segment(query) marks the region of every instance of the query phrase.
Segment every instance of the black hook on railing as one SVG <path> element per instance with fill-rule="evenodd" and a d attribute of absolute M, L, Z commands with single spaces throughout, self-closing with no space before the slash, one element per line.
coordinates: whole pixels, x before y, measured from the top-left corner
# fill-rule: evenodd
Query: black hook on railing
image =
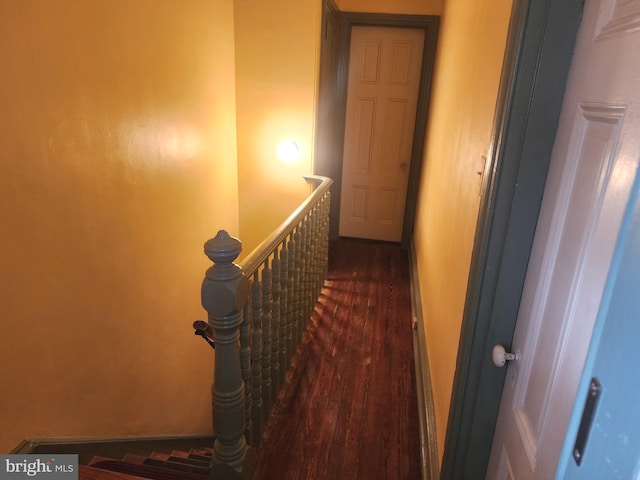
<path fill-rule="evenodd" d="M 211 329 L 208 323 L 202 320 L 197 320 L 193 322 L 193 327 L 195 330 L 194 334 L 201 337 L 215 350 L 215 343 L 210 337 L 209 333 Z"/>

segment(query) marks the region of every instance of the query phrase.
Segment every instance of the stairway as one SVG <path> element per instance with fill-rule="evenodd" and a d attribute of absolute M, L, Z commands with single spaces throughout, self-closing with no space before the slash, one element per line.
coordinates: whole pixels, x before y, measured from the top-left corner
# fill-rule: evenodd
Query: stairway
<path fill-rule="evenodd" d="M 159 480 L 209 480 L 209 467 L 212 453 L 212 449 L 195 449 L 188 452 L 175 450 L 169 454 L 163 453 L 152 453 L 147 456 L 128 453 L 120 459 L 96 456 L 86 465 L 79 465 L 79 480 L 140 480 L 144 479 Z M 243 476 L 227 465 L 215 465 L 212 473 L 211 480 L 242 480 Z"/>

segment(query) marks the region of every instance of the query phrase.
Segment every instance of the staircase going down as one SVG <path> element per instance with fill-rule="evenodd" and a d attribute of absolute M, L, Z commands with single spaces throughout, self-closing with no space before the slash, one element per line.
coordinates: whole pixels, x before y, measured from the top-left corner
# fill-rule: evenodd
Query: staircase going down
<path fill-rule="evenodd" d="M 139 480 L 143 479 L 160 480 L 215 480 L 243 480 L 243 475 L 226 465 L 215 465 L 210 478 L 209 471 L 212 453 L 212 449 L 195 449 L 188 452 L 175 450 L 170 453 L 152 453 L 148 456 L 138 455 L 129 453 L 118 459 L 95 456 L 87 465 L 79 465 L 79 480 Z"/>

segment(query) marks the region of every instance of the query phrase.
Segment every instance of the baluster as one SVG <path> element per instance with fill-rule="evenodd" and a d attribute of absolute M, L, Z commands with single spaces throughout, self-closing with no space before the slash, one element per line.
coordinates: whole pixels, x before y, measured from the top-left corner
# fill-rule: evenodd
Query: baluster
<path fill-rule="evenodd" d="M 306 296 L 305 307 L 305 317 L 308 323 L 310 317 L 312 306 L 315 302 L 317 298 L 314 298 L 315 287 L 314 282 L 315 275 L 314 262 L 315 253 L 314 252 L 315 245 L 314 234 L 314 230 L 313 226 L 315 217 L 313 208 L 307 216 L 305 224 L 305 247 L 303 253 L 305 256 L 305 263 L 307 271 L 307 277 L 305 285 Z"/>
<path fill-rule="evenodd" d="M 312 270 L 309 261 L 309 233 L 310 217 L 306 216 L 303 220 L 300 232 L 301 233 L 300 242 L 300 267 L 301 287 L 300 324 L 299 326 L 298 343 L 300 343 L 307 326 L 309 319 L 309 314 L 308 307 L 310 303 L 311 294 L 309 281 L 312 274 Z"/>
<path fill-rule="evenodd" d="M 320 275 L 320 266 L 318 262 L 320 251 L 319 224 L 320 226 L 320 212 L 319 205 L 316 205 L 313 210 L 311 220 L 311 236 L 309 248 L 311 252 L 311 260 L 313 267 L 310 275 L 310 279 L 313 290 L 313 295 L 316 299 L 320 296 L 320 292 L 318 290 L 318 279 Z"/>
<path fill-rule="evenodd" d="M 322 216 L 321 236 L 322 252 L 321 260 L 322 264 L 322 283 L 327 278 L 328 262 L 329 234 L 329 219 L 330 209 L 331 193 L 327 191 L 323 199 L 323 208 L 324 212 Z"/>
<path fill-rule="evenodd" d="M 280 267 L 281 263 L 278 257 L 278 250 L 276 249 L 272 263 L 272 298 L 273 296 L 272 309 L 271 362 L 271 377 L 272 381 L 271 394 L 271 402 L 275 403 L 277 399 L 279 388 L 281 384 L 279 380 L 280 364 L 280 354 L 279 350 L 281 317 L 280 308 Z"/>
<path fill-rule="evenodd" d="M 261 365 L 262 369 L 262 380 L 263 422 L 266 422 L 269 416 L 271 396 L 271 355 L 272 351 L 271 338 L 272 333 L 271 318 L 272 299 L 271 286 L 272 281 L 271 274 L 271 270 L 269 267 L 269 259 L 266 259 L 262 271 L 262 285 L 263 289 L 262 294 L 262 359 Z M 261 437 L 257 440 L 261 443 Z"/>
<path fill-rule="evenodd" d="M 303 296 L 304 292 L 303 283 L 304 279 L 303 275 L 302 260 L 302 222 L 298 227 L 294 235 L 295 241 L 295 245 L 293 277 L 295 294 L 294 299 L 294 321 L 292 327 L 292 349 L 291 354 L 294 355 L 300 342 L 302 331 L 305 325 L 303 314 Z"/>
<path fill-rule="evenodd" d="M 318 277 L 316 287 L 319 296 L 322 290 L 322 287 L 327 276 L 327 271 L 329 256 L 329 233 L 328 229 L 329 225 L 329 212 L 328 208 L 330 199 L 328 195 L 324 195 L 320 202 L 318 216 L 319 216 L 318 223 Z"/>
<path fill-rule="evenodd" d="M 302 325 L 300 329 L 300 337 L 297 341 L 302 342 L 302 338 L 309 324 L 309 304 L 311 300 L 309 293 L 309 253 L 307 250 L 307 217 L 305 217 L 300 228 L 300 269 L 301 287 L 302 293 L 300 294 L 301 304 L 300 308 L 303 312 L 299 315 L 302 319 Z"/>
<path fill-rule="evenodd" d="M 288 366 L 291 365 L 292 358 L 296 350 L 297 342 L 297 334 L 300 322 L 299 319 L 299 296 L 300 292 L 299 283 L 300 276 L 299 271 L 299 249 L 300 245 L 299 241 L 300 231 L 299 232 L 300 225 L 298 224 L 291 233 L 289 251 L 289 275 L 290 279 L 289 286 L 289 292 L 291 315 L 291 336 L 287 338 L 289 342 L 288 349 Z"/>
<path fill-rule="evenodd" d="M 309 223 L 309 251 L 311 252 L 310 261 L 312 266 L 309 275 L 309 282 L 311 286 L 311 294 L 316 301 L 319 295 L 318 290 L 318 276 L 320 273 L 318 267 L 318 208 L 317 204 L 311 215 L 311 220 Z"/>
<path fill-rule="evenodd" d="M 250 445 L 252 442 L 251 433 L 253 429 L 252 427 L 251 404 L 251 346 L 250 339 L 251 321 L 250 300 L 243 309 L 243 321 L 240 328 L 240 350 L 241 368 L 244 385 L 245 424 L 245 433 L 248 437 L 247 440 Z M 249 295 L 251 298 L 251 289 Z"/>
<path fill-rule="evenodd" d="M 286 332 L 286 356 L 285 360 L 286 370 L 290 368 L 293 354 L 295 350 L 294 342 L 293 327 L 294 319 L 296 316 L 296 307 L 295 302 L 296 298 L 295 281 L 295 263 L 296 243 L 293 234 L 289 238 L 289 247 L 287 281 L 287 286 L 288 290 L 287 301 Z"/>
<path fill-rule="evenodd" d="M 307 315 L 309 321 L 318 297 L 316 294 L 316 284 L 315 280 L 317 275 L 317 268 L 316 264 L 317 248 L 316 228 L 317 214 L 317 210 L 310 219 L 309 226 L 308 241 L 310 242 L 310 246 L 308 259 L 309 279 L 309 302 Z"/>
<path fill-rule="evenodd" d="M 251 358 L 252 362 L 251 367 L 252 379 L 251 414 L 253 425 L 251 432 L 252 436 L 251 440 L 253 444 L 257 444 L 261 443 L 263 422 L 262 411 L 262 330 L 261 324 L 262 318 L 262 284 L 261 284 L 258 271 L 254 272 L 252 287 L 252 343 Z"/>
<path fill-rule="evenodd" d="M 244 435 L 245 423 L 245 413 L 244 382 L 242 377 L 239 345 L 239 328 L 243 320 L 242 313 L 247 301 L 249 288 L 248 281 L 240 267 L 233 263 L 241 251 L 241 242 L 237 239 L 229 236 L 226 231 L 220 230 L 216 236 L 205 243 L 204 252 L 215 264 L 206 271 L 201 291 L 202 305 L 208 313 L 208 322 L 213 329 L 213 337 L 216 344 L 216 357 L 212 390 L 213 428 L 215 438 L 212 464 L 223 463 L 241 471 L 247 447 Z"/>
<path fill-rule="evenodd" d="M 289 256 L 285 238 L 280 253 L 280 265 L 281 269 L 280 274 L 280 288 L 279 297 L 280 309 L 279 344 L 279 361 L 280 365 L 279 376 L 279 385 L 284 385 L 285 378 L 288 367 L 287 360 L 287 318 L 289 317 L 288 298 Z"/>

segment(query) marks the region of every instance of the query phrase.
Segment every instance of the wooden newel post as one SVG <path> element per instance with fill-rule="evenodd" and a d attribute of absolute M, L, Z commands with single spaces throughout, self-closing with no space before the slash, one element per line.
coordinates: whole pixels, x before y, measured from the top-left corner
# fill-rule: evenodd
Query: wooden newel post
<path fill-rule="evenodd" d="M 249 283 L 241 268 L 233 262 L 238 256 L 242 249 L 240 241 L 221 229 L 216 236 L 205 243 L 204 252 L 215 264 L 206 271 L 201 291 L 202 305 L 208 313 L 208 323 L 212 326 L 214 340 L 216 344 L 214 378 L 212 390 L 213 427 L 215 438 L 212 463 L 226 463 L 241 472 L 247 447 L 244 435 L 245 427 L 245 389 L 241 371 L 240 353 L 238 341 L 243 309 L 248 299 Z"/>

